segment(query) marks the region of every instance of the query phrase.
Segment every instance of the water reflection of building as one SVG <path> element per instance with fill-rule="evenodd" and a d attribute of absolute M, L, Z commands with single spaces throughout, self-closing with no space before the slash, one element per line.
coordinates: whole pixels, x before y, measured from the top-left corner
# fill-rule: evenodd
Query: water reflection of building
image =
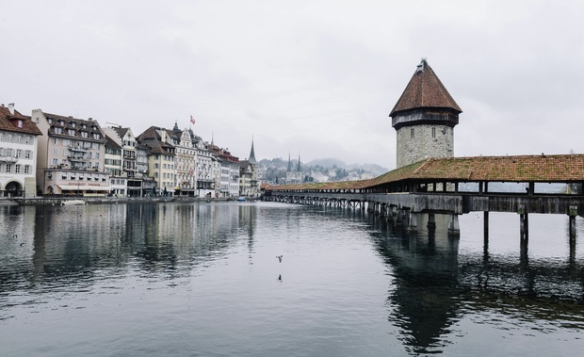
<path fill-rule="evenodd" d="M 231 204 L 120 204 L 113 205 L 55 206 L 0 206 L 3 212 L 0 216 L 0 227 L 14 235 L 0 239 L 0 291 L 14 291 L 15 283 L 22 290 L 22 277 L 26 276 L 32 290 L 39 284 L 49 284 L 53 286 L 92 285 L 96 274 L 106 274 L 119 268 L 128 269 L 155 270 L 171 274 L 181 270 L 190 271 L 193 266 L 225 254 L 232 243 L 241 238 L 240 232 L 244 231 L 252 245 L 256 221 L 255 206 Z"/>
<path fill-rule="evenodd" d="M 377 248 L 392 268 L 393 283 L 389 291 L 388 304 L 390 311 L 389 320 L 403 331 L 402 340 L 405 346 L 413 353 L 426 353 L 440 346 L 441 337 L 453 322 L 459 308 L 459 299 L 453 295 L 453 290 L 457 289 L 458 245 L 458 239 L 452 238 L 443 233 L 447 231 L 446 221 L 437 219 L 437 225 L 436 232 L 421 231 L 417 234 L 404 231 L 391 226 L 384 225 L 381 238 L 377 240 Z M 439 222 L 444 222 L 444 228 Z"/>

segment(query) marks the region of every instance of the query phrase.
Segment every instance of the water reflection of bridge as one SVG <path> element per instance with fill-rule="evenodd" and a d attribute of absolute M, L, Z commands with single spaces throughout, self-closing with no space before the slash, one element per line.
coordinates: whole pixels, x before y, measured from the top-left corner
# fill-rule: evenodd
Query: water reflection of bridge
<path fill-rule="evenodd" d="M 490 309 L 505 314 L 521 314 L 524 319 L 544 320 L 560 317 L 578 329 L 584 328 L 584 316 L 578 312 L 584 302 L 584 265 L 574 259 L 563 262 L 542 260 L 530 261 L 526 256 L 519 261 L 490 256 L 487 241 L 482 254 L 461 256 L 459 252 L 459 239 L 447 234 L 448 219 L 437 219 L 437 229 L 410 232 L 374 216 L 371 221 L 374 228 L 372 235 L 377 249 L 390 268 L 394 279 L 390 287 L 388 298 L 389 320 L 403 331 L 401 338 L 408 351 L 412 354 L 438 352 L 450 341 L 454 324 L 465 315 Z"/>

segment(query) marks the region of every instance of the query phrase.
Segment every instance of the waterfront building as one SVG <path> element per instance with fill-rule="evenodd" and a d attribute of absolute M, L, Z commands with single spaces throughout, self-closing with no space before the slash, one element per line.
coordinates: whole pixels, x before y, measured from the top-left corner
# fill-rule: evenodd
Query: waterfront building
<path fill-rule="evenodd" d="M 42 133 L 29 117 L 23 115 L 14 109 L 12 102 L 8 107 L 0 106 L 0 196 L 20 196 L 31 197 L 36 195 L 36 167 L 38 138 Z"/>
<path fill-rule="evenodd" d="M 130 128 L 118 126 L 112 126 L 104 128 L 104 132 L 110 137 L 119 145 L 121 146 L 122 155 L 121 159 L 122 171 L 122 177 L 126 178 L 127 186 L 127 190 L 126 194 L 133 197 L 139 197 L 142 193 L 142 184 L 143 178 L 137 173 L 137 155 L 136 150 L 137 142 Z"/>
<path fill-rule="evenodd" d="M 116 140 L 109 135 L 105 129 L 107 141 L 105 147 L 104 169 L 109 175 L 109 180 L 111 188 L 110 193 L 117 196 L 125 196 L 127 189 L 127 182 L 126 177 L 122 175 L 122 148 Z"/>
<path fill-rule="evenodd" d="M 215 163 L 216 159 L 212 152 L 208 148 L 208 144 L 204 142 L 201 137 L 193 134 L 193 141 L 196 151 L 196 181 L 197 187 L 196 192 L 199 197 L 208 196 L 213 196 L 215 193 Z"/>
<path fill-rule="evenodd" d="M 397 169 L 430 157 L 454 157 L 454 128 L 459 122 L 459 115 L 462 111 L 424 58 L 417 67 L 416 71 L 389 115 L 392 119 L 392 125 L 396 131 L 397 151 Z"/>
<path fill-rule="evenodd" d="M 38 140 L 38 157 L 36 171 L 38 192 L 45 194 L 68 194 L 103 195 L 110 192 L 109 175 L 104 169 L 105 145 L 107 141 L 103 132 L 98 122 L 92 119 L 81 119 L 53 114 L 44 112 L 40 109 L 34 109 L 32 113 L 32 119 L 42 133 Z"/>
<path fill-rule="evenodd" d="M 181 195 L 194 196 L 196 189 L 196 149 L 193 143 L 194 135 L 191 130 L 180 130 L 176 122 L 172 132 L 173 136 L 176 140 L 176 161 L 177 189 Z"/>
<path fill-rule="evenodd" d="M 253 197 L 258 196 L 259 192 L 258 168 L 258 164 L 255 158 L 254 145 L 253 139 L 252 142 L 251 149 L 249 159 L 240 162 L 240 195 Z"/>
<path fill-rule="evenodd" d="M 137 143 L 136 148 L 136 177 L 141 179 L 142 189 L 141 196 L 152 196 L 156 194 L 156 182 L 153 178 L 149 176 L 148 167 L 148 160 L 149 148 L 145 145 Z"/>
<path fill-rule="evenodd" d="M 216 163 L 216 196 L 223 197 L 235 197 L 239 195 L 239 171 L 240 167 L 238 158 L 234 156 L 229 152 L 228 148 L 224 149 L 217 146 L 212 143 L 207 148 L 212 151 L 217 159 Z"/>
<path fill-rule="evenodd" d="M 168 143 L 174 141 L 169 136 L 168 130 L 159 127 L 151 126 L 137 137 L 138 142 L 148 148 L 148 171 L 156 183 L 156 194 L 163 195 L 174 195 L 176 184 L 176 167 L 175 163 L 176 153 L 176 149 L 175 145 Z"/>

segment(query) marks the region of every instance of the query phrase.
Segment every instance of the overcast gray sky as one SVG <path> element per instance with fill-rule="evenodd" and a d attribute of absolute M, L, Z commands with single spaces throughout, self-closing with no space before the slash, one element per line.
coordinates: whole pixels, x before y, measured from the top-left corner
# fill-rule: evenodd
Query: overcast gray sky
<path fill-rule="evenodd" d="M 455 131 L 455 156 L 569 153 L 570 149 L 584 154 L 584 1 L 338 1 L 102 1 L 0 1 L 0 103 L 14 102 L 17 110 L 28 115 L 36 107 L 50 113 L 98 120 L 103 127 L 108 121 L 130 127 L 136 136 L 150 125 L 172 128 L 176 120 L 181 128 L 188 128 L 190 114 L 196 118 L 195 132 L 210 142 L 212 133 L 216 144 L 228 148 L 241 159 L 247 158 L 253 134 L 257 159 L 301 155 L 302 161 L 332 157 L 351 163 L 376 163 L 389 168 L 395 168 L 395 133 L 388 115 L 413 74 L 421 58 L 425 57 L 463 111 Z"/>

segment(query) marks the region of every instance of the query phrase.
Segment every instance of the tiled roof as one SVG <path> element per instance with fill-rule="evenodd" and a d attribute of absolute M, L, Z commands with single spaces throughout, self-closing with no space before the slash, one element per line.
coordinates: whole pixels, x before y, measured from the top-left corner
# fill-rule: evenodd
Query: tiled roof
<path fill-rule="evenodd" d="M 359 189 L 368 187 L 371 180 L 360 180 L 358 181 L 347 181 L 333 182 L 311 183 L 307 183 L 288 185 L 269 186 L 265 189 L 272 190 L 324 190 Z"/>
<path fill-rule="evenodd" d="M 123 148 L 110 137 L 110 136 L 106 134 L 106 137 L 107 141 L 105 145 L 107 147 L 118 149 L 122 149 Z"/>
<path fill-rule="evenodd" d="M 372 180 L 371 186 L 408 179 L 442 179 L 456 181 L 502 181 L 515 182 L 520 181 L 551 182 L 584 181 L 584 154 L 562 155 L 541 155 L 474 157 L 450 158 L 430 158 L 389 172 Z"/>
<path fill-rule="evenodd" d="M 92 119 L 83 119 L 75 118 L 71 116 L 67 117 L 46 112 L 42 112 L 47 120 L 52 120 L 52 123 L 49 129 L 49 135 L 69 136 L 77 138 L 81 138 L 83 140 L 106 143 L 105 135 L 98 122 Z M 62 128 L 62 133 L 58 134 L 55 132 L 55 128 Z M 83 137 L 80 133 L 83 132 L 87 132 L 89 136 Z M 99 134 L 99 139 L 94 138 L 92 134 Z M 74 135 L 69 135 L 69 130 L 74 130 Z"/>
<path fill-rule="evenodd" d="M 14 109 L 14 114 L 11 114 L 9 108 L 0 105 L 0 130 L 24 133 L 34 135 L 42 135 L 42 133 L 39 129 L 36 124 L 33 123 L 30 117 L 23 115 Z M 16 121 L 21 119 L 22 123 L 22 127 L 18 127 Z"/>
<path fill-rule="evenodd" d="M 151 126 L 138 136 L 137 139 L 140 144 L 149 147 L 149 154 L 161 154 L 175 156 L 174 146 L 162 141 L 158 131 L 162 130 L 166 130 L 155 126 Z"/>
<path fill-rule="evenodd" d="M 129 128 L 117 127 L 112 127 L 113 130 L 117 133 L 119 137 L 123 139 L 127 132 L 128 132 Z"/>
<path fill-rule="evenodd" d="M 407 86 L 389 115 L 392 116 L 398 112 L 414 109 L 425 108 L 443 108 L 452 109 L 459 113 L 463 112 L 451 96 L 424 58 L 419 65 Z"/>

